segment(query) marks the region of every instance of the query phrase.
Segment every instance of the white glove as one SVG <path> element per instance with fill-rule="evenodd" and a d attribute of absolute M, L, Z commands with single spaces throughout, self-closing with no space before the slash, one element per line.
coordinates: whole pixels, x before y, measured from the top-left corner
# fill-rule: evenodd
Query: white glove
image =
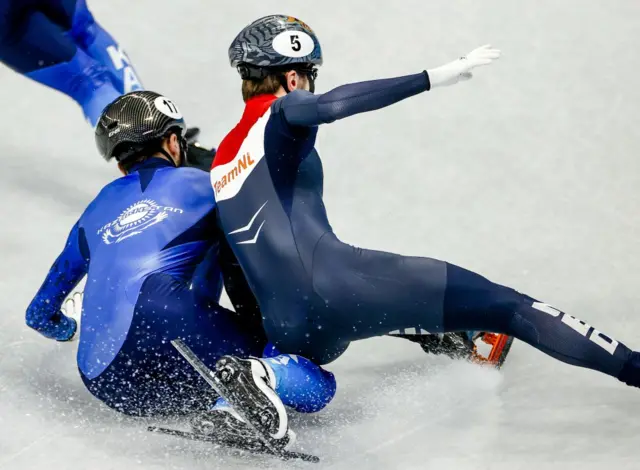
<path fill-rule="evenodd" d="M 489 45 L 485 45 L 474 50 L 465 56 L 457 60 L 431 70 L 427 70 L 430 82 L 432 88 L 439 86 L 446 86 L 453 85 L 461 81 L 472 79 L 472 69 L 481 66 L 488 65 L 500 57 L 501 51 L 493 48 Z"/>
<path fill-rule="evenodd" d="M 83 292 L 78 292 L 76 291 L 71 294 L 65 301 L 61 310 L 64 315 L 73 319 L 77 322 L 80 320 L 82 311 Z M 73 337 L 68 340 L 73 341 L 78 339 L 78 332 L 76 331 Z"/>

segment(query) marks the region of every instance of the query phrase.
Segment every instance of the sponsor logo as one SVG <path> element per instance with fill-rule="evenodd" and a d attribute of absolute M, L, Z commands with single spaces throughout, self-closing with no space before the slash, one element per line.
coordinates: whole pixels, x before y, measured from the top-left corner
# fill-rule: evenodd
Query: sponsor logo
<path fill-rule="evenodd" d="M 173 213 L 184 213 L 182 209 L 159 205 L 154 201 L 150 199 L 144 199 L 133 204 L 126 209 L 113 221 L 105 225 L 97 231 L 97 235 L 101 235 L 102 240 L 106 244 L 120 243 L 124 240 L 139 234 L 151 227 L 165 220 Z"/>
<path fill-rule="evenodd" d="M 234 198 L 240 191 L 250 175 L 264 157 L 264 138 L 266 125 L 272 112 L 269 109 L 253 126 L 249 132 L 232 160 L 227 163 L 216 165 L 215 160 L 210 175 L 211 183 L 215 194 L 215 198 L 218 203 L 222 201 Z"/>
<path fill-rule="evenodd" d="M 212 182 L 216 195 L 217 196 L 227 185 L 235 180 L 241 175 L 243 171 L 251 170 L 256 162 L 252 157 L 250 153 L 245 153 L 240 157 L 231 162 L 232 166 L 220 177 L 216 180 Z"/>
<path fill-rule="evenodd" d="M 229 232 L 228 235 L 235 235 L 250 232 L 252 228 L 255 221 L 262 210 L 266 205 L 268 201 L 266 201 L 256 212 L 252 217 L 248 224 L 236 230 Z M 254 236 L 250 239 L 245 240 L 236 242 L 237 245 L 256 244 L 258 239 L 266 220 L 263 220 L 256 231 Z"/>

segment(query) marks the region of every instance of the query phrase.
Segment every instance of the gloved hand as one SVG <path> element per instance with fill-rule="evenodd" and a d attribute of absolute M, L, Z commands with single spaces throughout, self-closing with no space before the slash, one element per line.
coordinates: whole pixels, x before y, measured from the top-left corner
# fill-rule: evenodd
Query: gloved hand
<path fill-rule="evenodd" d="M 439 86 L 446 86 L 453 85 L 461 81 L 468 80 L 473 77 L 472 72 L 473 69 L 480 66 L 488 65 L 500 57 L 501 51 L 493 48 L 489 45 L 485 45 L 474 50 L 465 56 L 457 60 L 444 65 L 435 69 L 427 70 L 430 82 L 432 88 Z"/>
<path fill-rule="evenodd" d="M 62 342 L 70 341 L 74 338 L 77 328 L 77 323 L 75 319 L 67 316 L 61 312 L 58 312 L 43 325 L 35 329 L 47 338 L 56 340 Z"/>
<path fill-rule="evenodd" d="M 77 318 L 80 318 L 83 294 L 82 292 L 75 292 L 67 298 L 61 310 L 52 316 L 46 323 L 37 326 L 33 325 L 34 329 L 47 338 L 62 342 L 72 341 L 76 339 L 77 325 Z"/>

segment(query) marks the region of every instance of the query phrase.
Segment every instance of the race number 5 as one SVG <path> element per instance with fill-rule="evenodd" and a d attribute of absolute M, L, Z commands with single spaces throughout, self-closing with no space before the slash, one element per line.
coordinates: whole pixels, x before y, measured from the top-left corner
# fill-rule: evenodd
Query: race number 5
<path fill-rule="evenodd" d="M 275 51 L 285 57 L 296 58 L 304 57 L 310 55 L 314 50 L 315 46 L 314 39 L 308 34 L 303 31 L 289 31 L 280 32 L 272 41 L 272 46 Z"/>
<path fill-rule="evenodd" d="M 298 38 L 298 35 L 293 35 L 291 36 L 290 37 L 291 43 L 291 47 L 294 52 L 296 52 L 300 51 L 301 48 L 301 44 Z"/>
<path fill-rule="evenodd" d="M 550 306 L 550 305 L 538 302 L 534 302 L 532 306 L 538 310 L 554 317 L 558 317 L 562 315 L 561 322 L 568 326 L 581 335 L 588 338 L 591 341 L 612 355 L 614 354 L 619 342 L 606 336 L 588 324 L 572 316 L 558 310 Z M 592 330 L 591 335 L 587 336 L 590 330 Z"/>

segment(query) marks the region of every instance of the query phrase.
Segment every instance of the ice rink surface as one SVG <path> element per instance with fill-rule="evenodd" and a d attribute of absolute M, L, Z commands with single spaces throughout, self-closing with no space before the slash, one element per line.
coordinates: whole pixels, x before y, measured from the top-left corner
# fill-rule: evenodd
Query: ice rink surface
<path fill-rule="evenodd" d="M 635 348 L 640 348 L 638 257 L 640 253 L 640 172 L 639 89 L 640 1 L 540 0 L 534 2 L 454 0 L 374 2 L 363 0 L 312 2 L 278 1 L 138 0 L 89 1 L 97 19 L 124 44 L 147 88 L 166 94 L 178 102 L 189 123 L 203 128 L 203 142 L 215 145 L 241 116 L 240 79 L 227 62 L 226 49 L 237 32 L 256 17 L 271 13 L 289 13 L 309 23 L 320 37 L 326 58 L 317 83 L 319 93 L 346 82 L 413 73 L 448 62 L 487 42 L 503 50 L 502 60 L 478 71 L 471 82 L 427 93 L 387 109 L 339 122 L 321 129 L 319 147 L 325 165 L 326 202 L 332 224 L 342 240 L 367 247 L 449 260 L 557 306 Z M 321 465 L 281 463 L 145 433 L 145 423 L 121 418 L 98 404 L 84 389 L 75 366 L 76 344 L 58 344 L 43 338 L 24 327 L 24 312 L 78 216 L 103 185 L 118 175 L 115 168 L 104 163 L 95 150 L 92 132 L 73 101 L 0 67 L 2 150 L 0 229 L 0 300 L 0 470 L 94 470 L 266 468 L 496 470 L 640 468 L 640 393 L 608 377 L 560 364 L 521 343 L 515 344 L 506 367 L 500 372 L 424 355 L 418 347 L 391 338 L 359 342 L 329 368 L 336 373 L 340 387 L 333 406 L 317 415 L 293 417 L 301 448 L 322 456 Z"/>

